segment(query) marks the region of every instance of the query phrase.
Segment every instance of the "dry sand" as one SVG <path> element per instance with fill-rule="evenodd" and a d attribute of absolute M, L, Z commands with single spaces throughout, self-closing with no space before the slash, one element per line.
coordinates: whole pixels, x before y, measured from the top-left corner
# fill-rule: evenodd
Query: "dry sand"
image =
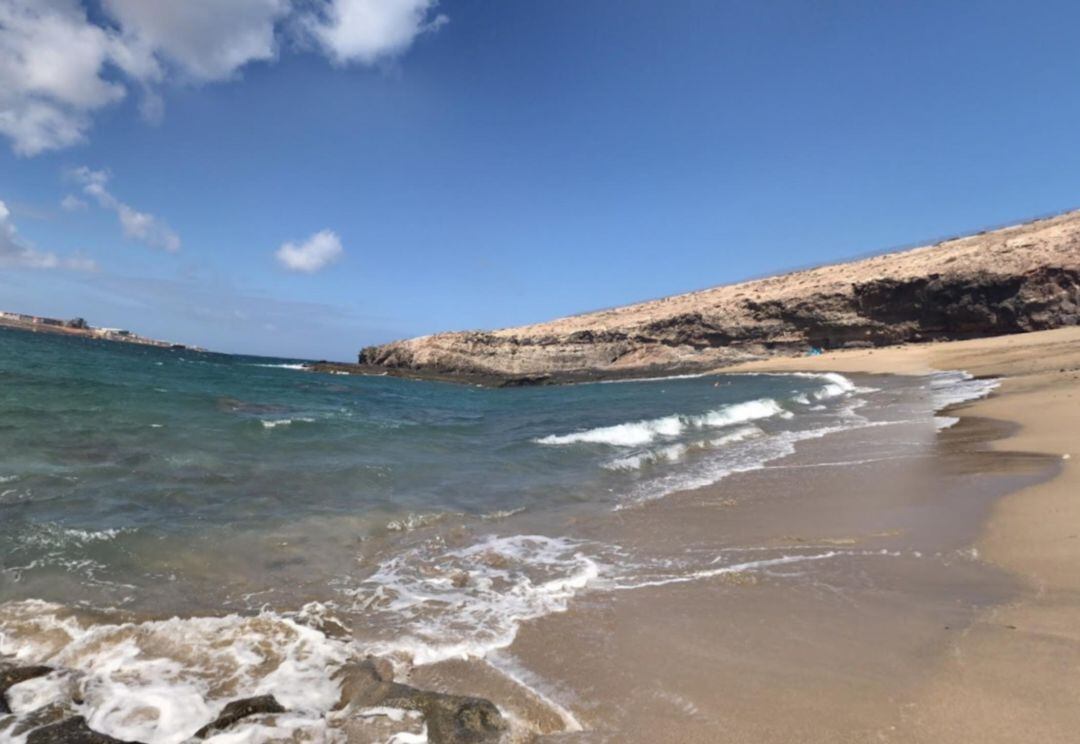
<path fill-rule="evenodd" d="M 937 369 L 964 369 L 977 376 L 1003 376 L 1003 385 L 993 396 L 963 408 L 963 414 L 1016 422 L 1020 430 L 995 446 L 1001 449 L 1055 454 L 1063 458 L 1061 473 L 1053 480 L 1013 493 L 997 503 L 976 544 L 983 557 L 1021 579 L 1024 589 L 1014 601 L 987 610 L 951 643 L 931 678 L 903 708 L 894 728 L 882 733 L 881 740 L 900 742 L 1080 742 L 1080 414 L 1080 327 L 1021 335 L 938 344 L 830 353 L 818 357 L 777 359 L 740 366 L 741 371 L 818 371 L 916 373 Z"/>

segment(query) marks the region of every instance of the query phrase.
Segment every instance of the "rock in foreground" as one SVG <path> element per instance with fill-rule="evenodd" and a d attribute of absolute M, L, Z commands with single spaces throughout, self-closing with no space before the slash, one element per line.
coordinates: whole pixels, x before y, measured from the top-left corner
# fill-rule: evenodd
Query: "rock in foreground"
<path fill-rule="evenodd" d="M 58 723 L 36 729 L 29 734 L 26 739 L 26 744 L 139 744 L 135 742 L 127 742 L 96 732 L 89 728 L 84 718 L 80 716 L 71 718 Z"/>
<path fill-rule="evenodd" d="M 492 744 L 499 741 L 507 727 L 497 707 L 488 700 L 422 690 L 390 680 L 382 674 L 371 660 L 349 665 L 342 670 L 342 688 L 341 707 L 351 706 L 356 709 L 383 707 L 419 711 L 424 717 L 431 744 Z"/>

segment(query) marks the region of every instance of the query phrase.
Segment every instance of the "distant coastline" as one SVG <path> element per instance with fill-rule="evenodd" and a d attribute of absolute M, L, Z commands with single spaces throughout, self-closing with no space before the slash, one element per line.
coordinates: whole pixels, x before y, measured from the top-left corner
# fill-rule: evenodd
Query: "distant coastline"
<path fill-rule="evenodd" d="M 0 327 L 23 331 L 102 340 L 170 349 L 184 349 L 203 350 L 189 345 L 145 337 L 125 329 L 97 327 L 89 325 L 83 318 L 63 319 L 31 315 L 7 311 L 0 311 Z"/>

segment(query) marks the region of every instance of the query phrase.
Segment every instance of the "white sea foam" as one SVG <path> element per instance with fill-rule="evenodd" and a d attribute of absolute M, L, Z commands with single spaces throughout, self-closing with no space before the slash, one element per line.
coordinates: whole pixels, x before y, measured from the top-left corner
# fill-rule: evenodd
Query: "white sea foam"
<path fill-rule="evenodd" d="M 253 363 L 246 366 L 266 368 L 271 368 L 295 370 L 307 370 L 308 368 L 307 364 L 296 363 L 266 364 L 264 363 Z"/>
<path fill-rule="evenodd" d="M 686 444 L 673 444 L 667 446 L 612 460 L 603 465 L 606 469 L 615 470 L 632 470 L 639 469 L 646 465 L 661 462 L 674 462 L 682 458 L 691 447 Z"/>
<path fill-rule="evenodd" d="M 818 400 L 822 400 L 841 396 L 855 391 L 857 387 L 853 382 L 841 374 L 829 372 L 820 374 L 820 378 L 826 380 L 827 384 L 817 391 L 813 392 L 813 397 Z"/>
<path fill-rule="evenodd" d="M 938 412 L 945 408 L 985 397 L 998 387 L 1000 383 L 998 379 L 977 379 L 967 372 L 958 371 L 956 372 L 938 372 L 931 375 L 928 386 L 934 411 Z"/>
<path fill-rule="evenodd" d="M 856 411 L 868 402 L 857 397 L 850 397 L 839 411 L 837 423 L 808 430 L 787 431 L 753 439 L 719 452 L 714 456 L 688 461 L 678 472 L 666 472 L 636 484 L 616 510 L 679 491 L 691 490 L 713 484 L 732 474 L 759 469 L 771 462 L 794 453 L 797 442 L 862 427 L 888 425 L 888 421 L 870 422 Z M 976 380 L 969 374 L 961 372 L 933 374 L 926 386 L 931 392 L 928 412 L 925 408 L 915 412 L 916 416 L 930 415 L 944 407 L 984 397 L 998 385 L 997 380 Z M 861 387 L 838 373 L 794 373 L 794 376 L 825 380 L 826 384 L 812 394 L 812 399 L 818 402 L 807 410 L 824 411 L 829 408 L 823 401 L 877 390 Z M 621 470 L 636 470 L 650 464 L 672 459 L 663 447 L 609 461 L 604 467 Z M 945 428 L 957 423 L 954 417 L 933 416 L 937 428 Z M 746 438 L 738 436 L 736 443 Z"/>
<path fill-rule="evenodd" d="M 823 380 L 826 384 L 821 388 L 809 394 L 814 400 L 824 400 L 858 392 L 875 392 L 876 388 L 861 388 L 848 378 L 837 372 L 786 372 L 780 373 L 768 372 L 749 374 L 771 377 L 793 377 Z M 804 404 L 811 402 L 805 394 L 798 394 L 791 400 Z"/>
<path fill-rule="evenodd" d="M 661 418 L 627 423 L 587 430 L 565 435 L 550 435 L 534 440 L 538 443 L 549 445 L 564 445 L 580 443 L 594 443 L 618 446 L 636 446 L 648 443 L 660 437 L 676 437 L 686 428 L 683 418 L 676 415 Z"/>
<path fill-rule="evenodd" d="M 603 464 L 604 468 L 611 470 L 637 470 L 653 464 L 679 461 L 692 450 L 717 448 L 765 435 L 761 429 L 753 425 L 746 425 L 717 437 L 685 444 L 677 443 L 647 450 L 611 460 Z"/>
<path fill-rule="evenodd" d="M 393 735 L 385 744 L 428 744 L 429 739 L 427 735 L 427 728 L 426 724 L 420 733 L 415 734 L 408 732 L 400 732 Z"/>
<path fill-rule="evenodd" d="M 307 417 L 297 417 L 299 418 L 269 420 L 265 419 L 260 421 L 263 427 L 269 429 L 290 425 L 296 422 L 314 423 L 315 419 Z"/>
<path fill-rule="evenodd" d="M 189 739 L 200 727 L 213 719 L 230 699 L 271 693 L 288 709 L 323 727 L 322 716 L 336 703 L 340 691 L 330 672 L 347 660 L 347 647 L 314 629 L 268 612 L 254 617 L 195 618 L 119 624 L 86 624 L 57 605 L 31 600 L 0 605 L 0 654 L 14 657 L 18 662 L 47 664 L 76 672 L 81 699 L 80 712 L 93 729 L 117 738 L 156 744 L 179 744 Z M 35 689 L 11 688 L 23 706 L 48 698 L 48 678 Z M 275 737 L 213 739 L 217 742 L 266 741 Z"/>
<path fill-rule="evenodd" d="M 699 417 L 692 417 L 691 421 L 698 427 L 709 427 L 718 428 L 745 422 L 769 418 L 785 412 L 778 402 L 770 398 L 764 398 L 756 400 L 733 404 L 705 414 Z"/>
<path fill-rule="evenodd" d="M 452 658 L 482 657 L 489 652 L 511 644 L 522 622 L 566 609 L 570 600 L 600 575 L 603 566 L 579 541 L 535 535 L 518 535 L 502 537 L 489 536 L 465 548 L 447 549 L 436 539 L 384 561 L 376 572 L 355 589 L 343 591 L 354 601 L 354 610 L 379 617 L 398 630 L 392 640 L 375 642 L 366 648 L 368 652 L 385 655 L 404 654 L 417 664 L 426 664 Z"/>
<path fill-rule="evenodd" d="M 32 679 L 10 687 L 6 695 L 7 703 L 12 713 L 19 715 L 31 712 L 51 704 L 71 699 L 71 691 L 74 681 L 69 671 L 55 671 L 45 676 Z"/>
<path fill-rule="evenodd" d="M 934 419 L 935 426 L 939 431 L 950 428 L 958 423 L 960 419 L 958 417 L 946 416 L 935 416 Z"/>
<path fill-rule="evenodd" d="M 645 480 L 635 485 L 614 509 L 619 510 L 673 493 L 701 488 L 715 483 L 731 475 L 760 469 L 768 463 L 794 453 L 798 442 L 822 437 L 835 433 L 868 426 L 883 425 L 876 422 L 869 422 L 853 413 L 853 417 L 843 423 L 811 429 L 784 432 L 760 437 L 749 437 L 744 441 L 726 449 L 719 450 L 714 456 L 701 458 L 674 472 L 668 472 Z"/>
<path fill-rule="evenodd" d="M 548 445 L 565 445 L 583 443 L 593 443 L 624 447 L 640 446 L 662 438 L 675 438 L 688 429 L 720 428 L 744 422 L 769 418 L 785 412 L 779 403 L 770 397 L 728 405 L 698 416 L 673 415 L 655 419 L 645 420 L 586 430 L 563 435 L 550 435 L 534 440 L 538 443 Z"/>
<path fill-rule="evenodd" d="M 899 557 L 902 553 L 882 549 L 873 551 L 861 550 L 828 550 L 823 553 L 787 555 L 744 562 L 650 578 L 615 581 L 602 585 L 605 588 L 616 590 L 630 590 L 698 581 L 723 575 L 760 571 L 787 565 L 828 560 L 839 557 L 856 556 L 880 556 Z M 713 561 L 714 565 L 724 560 L 724 555 Z"/>
<path fill-rule="evenodd" d="M 361 709 L 354 714 L 360 717 L 386 717 L 396 722 L 401 722 L 407 717 L 419 716 L 418 712 L 399 708 L 394 708 L 382 706 L 375 706 Z"/>
<path fill-rule="evenodd" d="M 27 527 L 20 536 L 20 541 L 24 544 L 44 549 L 53 550 L 69 546 L 111 541 L 128 530 L 117 528 L 98 530 L 89 530 L 74 528 L 66 528 L 51 521 Z"/>

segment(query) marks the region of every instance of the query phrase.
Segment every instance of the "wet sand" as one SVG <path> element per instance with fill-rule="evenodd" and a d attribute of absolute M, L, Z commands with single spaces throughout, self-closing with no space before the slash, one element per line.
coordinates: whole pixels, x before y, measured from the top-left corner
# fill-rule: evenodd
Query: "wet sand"
<path fill-rule="evenodd" d="M 755 368 L 857 371 L 921 372 L 927 369 L 964 369 L 976 375 L 1004 377 L 1002 386 L 992 397 L 964 407 L 964 414 L 1015 422 L 1019 429 L 1006 439 L 993 443 L 994 451 L 1048 453 L 1060 459 L 1060 472 L 1052 480 L 1020 490 L 997 502 L 974 543 L 985 560 L 1013 576 L 1021 590 L 1010 602 L 988 608 L 934 660 L 932 677 L 915 690 L 911 703 L 898 710 L 899 720 L 885 741 L 954 742 L 1075 742 L 1080 733 L 1080 469 L 1080 329 L 1072 328 L 1016 336 L 882 350 L 833 353 L 810 359 L 777 360 Z"/>
<path fill-rule="evenodd" d="M 1080 397 L 1080 331 L 1069 329 L 1019 337 L 838 354 L 752 365 L 739 371 L 827 371 L 906 375 L 953 368 L 1006 379 L 990 398 L 949 411 L 961 421 L 943 431 L 898 427 L 852 431 L 802 443 L 795 454 L 758 471 L 730 476 L 717 485 L 617 512 L 617 518 L 573 525 L 575 533 L 651 555 L 655 564 L 697 565 L 697 578 L 648 582 L 648 571 L 637 571 L 636 585 L 581 595 L 566 612 L 524 624 L 513 645 L 491 662 L 541 693 L 538 698 L 489 667 L 453 662 L 415 669 L 412 683 L 489 696 L 549 742 L 1073 742 L 1080 727 L 1080 536 L 1080 495 L 1074 461 L 1061 458 L 1076 448 Z M 762 561 L 749 570 L 711 573 L 711 566 L 731 563 Z M 883 378 L 858 377 L 861 385 Z"/>

